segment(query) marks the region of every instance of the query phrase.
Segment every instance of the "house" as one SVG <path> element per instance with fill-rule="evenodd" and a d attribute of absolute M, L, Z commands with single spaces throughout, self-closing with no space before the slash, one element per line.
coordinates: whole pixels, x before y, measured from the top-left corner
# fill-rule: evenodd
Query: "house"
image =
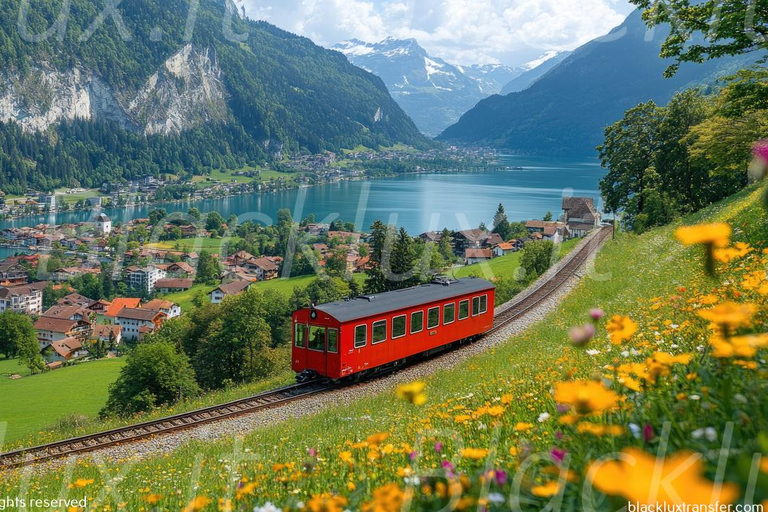
<path fill-rule="evenodd" d="M 229 283 L 220 285 L 209 294 L 209 298 L 213 304 L 219 304 L 228 296 L 234 296 L 239 294 L 248 289 L 253 283 L 250 281 L 236 281 Z"/>
<path fill-rule="evenodd" d="M 142 309 L 152 310 L 164 313 L 169 318 L 175 318 L 181 316 L 182 311 L 180 306 L 171 301 L 159 299 L 154 299 L 143 305 Z"/>
<path fill-rule="evenodd" d="M 190 278 L 164 278 L 157 281 L 155 285 L 155 289 L 164 294 L 186 291 L 192 288 L 194 284 L 194 280 Z"/>
<path fill-rule="evenodd" d="M 111 318 L 115 318 L 122 309 L 127 308 L 139 308 L 142 299 L 136 298 L 115 298 L 107 309 L 104 314 L 107 317 Z"/>
<path fill-rule="evenodd" d="M 104 213 L 100 213 L 97 217 L 95 222 L 96 228 L 97 233 L 102 236 L 106 236 L 110 234 L 112 230 L 112 223 L 110 218 Z"/>
<path fill-rule="evenodd" d="M 69 337 L 64 339 L 46 343 L 41 349 L 41 354 L 47 363 L 51 363 L 68 361 L 87 355 L 87 351 L 83 349 L 83 343 L 79 340 L 73 337 Z"/>
<path fill-rule="evenodd" d="M 166 317 L 165 313 L 143 308 L 123 308 L 115 318 L 115 325 L 120 325 L 123 339 L 132 341 L 141 340 L 145 334 L 153 332 L 161 327 Z"/>
<path fill-rule="evenodd" d="M 94 313 L 100 314 L 104 314 L 107 310 L 111 304 L 108 300 L 99 299 L 101 300 L 94 301 L 87 309 Z"/>
<path fill-rule="evenodd" d="M 499 244 L 504 242 L 503 238 L 497 233 L 490 233 L 487 239 L 485 240 L 484 245 L 486 247 L 492 247 Z"/>
<path fill-rule="evenodd" d="M 23 286 L 14 286 L 12 287 L 0 286 L 0 313 L 7 311 L 13 311 L 30 315 L 39 315 L 42 310 L 42 291 L 34 287 L 25 285 Z"/>
<path fill-rule="evenodd" d="M 601 225 L 602 217 L 595 207 L 593 199 L 588 197 L 565 197 L 562 201 L 563 214 L 562 219 L 566 223 L 572 237 L 582 237 Z"/>
<path fill-rule="evenodd" d="M 265 281 L 274 279 L 278 277 L 279 267 L 274 261 L 268 258 L 263 257 L 251 259 L 242 266 L 248 271 L 254 273 L 259 281 Z"/>
<path fill-rule="evenodd" d="M 188 277 L 193 276 L 196 272 L 195 268 L 185 262 L 181 261 L 180 262 L 176 262 L 169 265 L 166 270 L 167 275 L 181 277 Z"/>
<path fill-rule="evenodd" d="M 83 320 L 73 320 L 48 317 L 43 316 L 38 319 L 34 326 L 38 336 L 38 341 L 41 349 L 51 342 L 58 341 L 68 338 L 75 338 L 82 342 L 88 339 L 92 330 L 90 322 Z"/>
<path fill-rule="evenodd" d="M 93 304 L 93 300 L 80 294 L 76 293 L 72 293 L 61 298 L 57 301 L 57 305 L 64 306 L 77 306 L 83 308 L 89 308 Z"/>
<path fill-rule="evenodd" d="M 61 319 L 78 321 L 83 320 L 90 322 L 90 311 L 79 306 L 58 305 L 57 304 L 45 311 L 42 316 L 44 317 Z"/>
<path fill-rule="evenodd" d="M 101 341 L 109 344 L 111 337 L 114 341 L 114 345 L 117 346 L 122 342 L 122 328 L 118 325 L 95 325 L 91 337 L 91 341 Z"/>
<path fill-rule="evenodd" d="M 29 272 L 25 267 L 19 264 L 17 258 L 8 258 L 1 263 L 0 264 L 0 283 L 11 286 L 16 285 L 23 285 L 28 283 Z"/>
<path fill-rule="evenodd" d="M 419 238 L 425 243 L 435 242 L 433 243 L 439 242 L 442 238 L 442 233 L 438 231 L 431 231 L 420 234 Z"/>
<path fill-rule="evenodd" d="M 493 255 L 493 251 L 490 249 L 466 249 L 464 258 L 466 265 L 470 265 L 476 263 L 484 262 L 492 259 Z"/>
<path fill-rule="evenodd" d="M 139 289 L 143 290 L 148 294 L 152 293 L 158 280 L 165 278 L 167 275 L 165 271 L 154 266 L 150 266 L 142 268 L 131 267 L 128 272 L 128 278 L 129 286 L 133 289 Z"/>
<path fill-rule="evenodd" d="M 504 243 L 496 244 L 493 248 L 493 256 L 498 257 L 502 256 L 518 251 L 513 243 L 509 242 L 502 242 Z"/>
<path fill-rule="evenodd" d="M 459 254 L 463 254 L 466 249 L 479 249 L 485 246 L 491 235 L 482 229 L 471 229 L 457 232 L 454 238 L 454 245 L 455 251 Z"/>
<path fill-rule="evenodd" d="M 568 238 L 570 238 L 570 231 L 566 223 L 558 221 L 531 220 L 526 222 L 526 228 L 530 234 L 532 239 L 550 240 L 556 243 L 559 243 Z"/>

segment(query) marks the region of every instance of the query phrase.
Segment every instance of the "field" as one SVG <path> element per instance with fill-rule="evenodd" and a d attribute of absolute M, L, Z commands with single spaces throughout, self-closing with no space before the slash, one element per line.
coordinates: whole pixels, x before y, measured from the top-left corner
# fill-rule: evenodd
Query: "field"
<path fill-rule="evenodd" d="M 215 239 L 206 237 L 195 238 L 183 239 L 172 241 L 163 241 L 146 244 L 147 248 L 158 250 L 169 250 L 187 252 L 206 250 L 206 251 L 216 253 L 221 253 L 222 244 L 236 244 L 241 239 L 238 237 L 232 237 Z"/>
<path fill-rule="evenodd" d="M 0 377 L 0 422 L 7 422 L 6 443 L 12 443 L 28 435 L 34 434 L 51 425 L 61 418 L 70 415 L 84 416 L 90 418 L 95 417 L 106 401 L 109 385 L 115 381 L 124 363 L 123 359 L 112 359 L 86 363 L 16 380 Z M 0 376 L 8 371 L 25 375 L 30 373 L 17 365 L 16 361 L 0 361 Z"/>
<path fill-rule="evenodd" d="M 213 170 L 209 175 L 193 177 L 192 182 L 200 187 L 204 187 L 208 185 L 212 182 L 231 183 L 250 183 L 259 181 L 264 182 L 277 180 L 281 178 L 288 181 L 292 181 L 301 174 L 293 173 L 285 173 L 277 171 L 249 167 L 233 171 Z M 250 171 L 259 169 L 260 173 L 259 177 L 255 177 L 235 175 L 236 172 L 245 171 Z"/>
<path fill-rule="evenodd" d="M 490 279 L 501 277 L 513 278 L 515 274 L 515 271 L 519 268 L 522 252 L 516 252 L 492 259 L 487 262 L 453 268 L 450 272 L 450 275 L 456 278 L 469 277 L 479 277 Z M 576 247 L 581 239 L 573 239 L 563 243 L 558 246 L 559 249 L 558 258 L 561 258 Z"/>
<path fill-rule="evenodd" d="M 57 199 L 58 201 L 62 201 L 66 203 L 74 203 L 101 195 L 98 190 L 94 189 L 87 190 L 71 194 L 67 194 L 66 191 L 69 189 L 60 189 L 56 191 Z"/>
<path fill-rule="evenodd" d="M 655 377 L 660 395 L 651 386 L 644 390 L 658 400 L 644 406 L 596 416 L 582 416 L 586 431 L 554 420 L 560 414 L 551 397 L 553 383 L 572 377 L 585 379 L 619 359 L 644 357 L 656 350 L 681 351 L 694 350 L 707 326 L 691 309 L 710 299 L 713 282 L 704 275 L 701 248 L 685 248 L 673 237 L 674 225 L 639 236 L 625 235 L 607 243 L 594 268 L 552 315 L 511 340 L 450 370 L 441 371 L 425 380 L 425 403 L 420 407 L 398 397 L 391 390 L 326 409 L 299 421 L 286 422 L 253 432 L 241 442 L 255 458 L 242 457 L 234 470 L 232 440 L 205 443 L 195 441 L 168 456 L 147 459 L 114 482 L 129 510 L 141 508 L 150 495 L 161 509 L 181 509 L 195 497 L 215 511 L 218 499 L 231 499 L 236 509 L 249 509 L 271 502 L 295 511 L 308 502 L 319 509 L 361 509 L 365 503 L 383 504 L 374 510 L 399 510 L 407 490 L 413 501 L 412 510 L 440 510 L 451 493 L 467 510 L 476 509 L 479 492 L 498 511 L 510 492 L 511 477 L 520 468 L 529 476 L 519 483 L 526 508 L 541 509 L 554 498 L 569 508 L 581 508 L 582 488 L 590 458 L 628 446 L 640 446 L 642 451 L 653 450 L 668 418 L 676 425 L 669 449 L 719 450 L 719 440 L 691 437 L 692 430 L 721 421 L 720 403 L 739 418 L 748 406 L 763 411 L 750 392 L 739 394 L 738 401 L 722 402 L 719 394 L 742 382 L 734 377 L 750 369 L 727 366 L 733 379 L 713 379 L 693 361 L 691 369 L 676 366 L 692 360 L 683 353 L 661 367 L 669 371 Z M 762 245 L 768 238 L 758 194 L 753 188 L 686 220 L 687 224 L 727 220 L 739 226 L 735 239 Z M 628 333 L 635 355 L 608 342 L 603 319 L 588 351 L 569 343 L 569 329 L 586 322 L 593 307 L 600 307 L 609 315 L 629 315 L 639 325 Z M 106 484 L 102 476 L 117 469 L 118 463 L 105 462 L 95 466 L 77 465 L 67 481 L 84 481 L 69 496 L 92 495 Z M 31 480 L 32 495 L 44 497 L 61 489 L 60 474 L 36 474 Z M 761 245 L 742 263 L 720 266 L 735 275 L 763 263 Z M 751 422 L 739 421 L 733 433 L 735 443 L 755 443 Z M 581 407 L 601 407 L 613 399 L 598 390 Z M 421 475 L 426 469 L 443 478 L 444 486 L 432 478 L 421 479 L 420 487 L 413 487 L 412 475 Z M 689 478 L 698 478 L 709 489 L 698 465 L 678 468 Z M 638 441 L 625 425 L 629 420 L 648 425 Z M 597 510 L 612 509 L 604 494 L 587 487 L 595 496 Z M 641 474 L 630 477 L 612 476 L 612 481 L 628 478 L 641 487 L 649 475 Z M 402 393 L 415 401 L 424 395 L 416 388 Z M 717 458 L 706 459 L 707 476 L 713 475 Z M 717 496 L 734 500 L 733 486 Z M 230 476 L 240 481 L 237 494 L 229 486 Z M 724 286 L 742 286 L 740 280 L 723 279 Z M 633 403 L 643 404 L 643 395 L 631 393 Z M 740 478 L 735 470 L 728 470 L 727 481 Z M 765 425 L 763 414 L 747 416 Z M 8 490 L 22 484 L 12 477 Z M 594 430 L 611 427 L 610 435 Z M 616 424 L 604 426 L 607 417 Z M 104 502 L 113 506 L 111 495 Z M 709 403 L 709 413 L 700 407 Z"/>

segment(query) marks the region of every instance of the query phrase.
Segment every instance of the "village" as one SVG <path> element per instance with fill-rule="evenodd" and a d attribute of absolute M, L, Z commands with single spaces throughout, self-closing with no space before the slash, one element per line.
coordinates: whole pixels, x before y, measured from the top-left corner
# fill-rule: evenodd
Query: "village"
<path fill-rule="evenodd" d="M 197 212 L 189 212 L 202 220 L 196 223 L 176 218 L 167 219 L 160 212 L 147 219 L 136 219 L 125 225 L 114 224 L 105 213 L 97 214 L 94 221 L 72 225 L 7 228 L 0 231 L 0 241 L 25 250 L 0 262 L 0 313 L 10 311 L 27 315 L 34 323 L 40 353 L 48 370 L 102 357 L 118 357 L 130 346 L 157 331 L 169 319 L 180 317 L 189 306 L 190 294 L 197 289 L 196 299 L 218 304 L 258 284 L 280 279 L 290 283 L 296 276 L 272 247 L 262 255 L 244 250 L 236 230 L 214 212 L 204 217 Z M 448 235 L 452 255 L 449 265 L 454 268 L 485 263 L 521 251 L 530 241 L 549 240 L 556 244 L 582 237 L 601 225 L 602 219 L 591 198 L 569 197 L 562 200 L 563 214 L 555 221 L 549 213 L 544 219 L 519 223 L 521 236 L 506 238 L 488 228 L 422 233 L 417 238 L 423 244 L 438 244 Z M 361 274 L 370 268 L 369 236 L 340 221 L 329 225 L 306 221 L 295 225 L 291 219 L 292 228 L 298 231 L 300 245 L 296 252 L 309 256 L 312 264 L 304 274 L 320 274 L 331 271 L 349 276 Z M 159 226 L 166 239 L 162 242 L 149 243 L 148 238 Z M 173 299 L 187 296 L 186 305 Z M 273 231 L 265 231 L 266 237 L 275 236 Z"/>
<path fill-rule="evenodd" d="M 195 201 L 249 194 L 265 194 L 293 188 L 362 178 L 369 175 L 381 176 L 395 173 L 390 166 L 397 162 L 399 168 L 410 163 L 407 172 L 445 172 L 479 167 L 484 168 L 495 161 L 496 153 L 482 149 L 416 150 L 408 147 L 376 151 L 361 147 L 339 155 L 330 151 L 314 155 L 299 155 L 280 160 L 271 167 L 247 167 L 240 170 L 212 170 L 209 175 L 178 176 L 174 175 L 146 176 L 140 179 L 106 182 L 97 189 L 87 189 L 75 186 L 52 191 L 29 190 L 22 196 L 11 197 L 0 191 L 0 217 L 9 219 L 35 215 L 69 211 L 131 207 L 170 201 Z M 441 162 L 439 168 L 427 163 Z"/>

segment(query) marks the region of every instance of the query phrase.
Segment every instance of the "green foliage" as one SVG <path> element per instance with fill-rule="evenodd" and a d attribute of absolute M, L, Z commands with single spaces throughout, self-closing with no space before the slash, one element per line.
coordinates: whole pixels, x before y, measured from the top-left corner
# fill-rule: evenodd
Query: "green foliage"
<path fill-rule="evenodd" d="M 627 111 L 622 119 L 606 129 L 604 143 L 598 148 L 603 166 L 609 171 L 599 184 L 608 212 L 623 211 L 625 224 L 638 232 L 670 222 L 675 216 L 692 212 L 733 193 L 746 184 L 746 172 L 752 144 L 764 133 L 768 124 L 759 116 L 748 113 L 736 119 L 718 116 L 718 104 L 722 104 L 721 97 L 729 95 L 733 92 L 728 87 L 716 98 L 707 97 L 697 90 L 689 90 L 676 94 L 666 107 L 659 107 L 653 102 L 644 103 Z"/>
<path fill-rule="evenodd" d="M 662 47 L 661 57 L 676 59 L 676 63 L 669 67 L 666 74 L 670 76 L 674 75 L 682 62 L 703 62 L 707 60 L 728 55 L 736 55 L 768 48 L 766 25 L 768 21 L 768 5 L 765 1 L 747 2 L 739 0 L 708 0 L 700 2 L 691 2 L 687 0 L 671 0 L 660 2 L 649 0 L 629 0 L 643 11 L 643 19 L 652 27 L 663 24 L 670 26 L 670 31 Z"/>
<path fill-rule="evenodd" d="M 521 268 L 526 271 L 526 282 L 531 282 L 544 273 L 551 265 L 553 261 L 555 247 L 553 242 L 549 240 L 539 240 L 526 243 L 522 253 L 520 264 Z"/>
<path fill-rule="evenodd" d="M 0 351 L 7 357 L 19 357 L 19 364 L 27 367 L 34 373 L 40 372 L 45 368 L 44 363 L 40 355 L 36 332 L 29 316 L 10 311 L 0 314 Z"/>
<path fill-rule="evenodd" d="M 216 257 L 206 250 L 202 250 L 199 255 L 197 272 L 195 282 L 199 284 L 203 284 L 212 285 L 218 282 L 221 275 L 221 267 Z"/>
<path fill-rule="evenodd" d="M 186 355 L 179 353 L 172 344 L 163 342 L 139 344 L 130 354 L 116 382 L 110 386 L 109 398 L 102 412 L 102 416 L 126 416 L 141 412 L 149 411 L 156 407 L 173 403 L 181 399 L 196 395 L 199 391 L 194 372 Z"/>
<path fill-rule="evenodd" d="M 509 237 L 511 231 L 510 224 L 507 217 L 504 206 L 500 203 L 498 206 L 495 216 L 494 216 L 492 232 L 500 235 L 503 240 L 507 240 Z"/>

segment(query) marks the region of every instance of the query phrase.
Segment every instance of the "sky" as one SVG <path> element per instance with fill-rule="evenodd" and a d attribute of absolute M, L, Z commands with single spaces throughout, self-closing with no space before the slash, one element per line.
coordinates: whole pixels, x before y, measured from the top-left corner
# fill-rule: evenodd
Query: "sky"
<path fill-rule="evenodd" d="M 498 63 L 513 66 L 525 63 L 549 51 L 571 50 L 606 33 L 621 23 L 633 9 L 627 0 L 236 0 L 237 5 L 243 5 L 249 18 L 267 21 L 291 32 L 308 37 L 318 44 L 328 47 L 345 40 L 354 38 L 369 42 L 377 42 L 389 37 L 401 39 L 414 38 L 432 55 L 456 64 L 485 64 Z"/>

